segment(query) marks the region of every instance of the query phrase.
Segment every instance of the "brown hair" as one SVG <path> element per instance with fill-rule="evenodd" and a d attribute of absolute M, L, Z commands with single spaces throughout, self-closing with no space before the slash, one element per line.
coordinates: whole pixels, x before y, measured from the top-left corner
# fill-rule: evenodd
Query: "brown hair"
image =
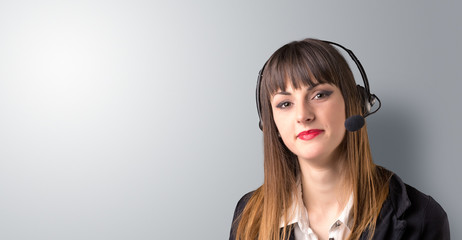
<path fill-rule="evenodd" d="M 236 233 L 236 240 L 249 240 L 288 239 L 293 226 L 286 226 L 280 231 L 281 218 L 287 224 L 288 216 L 284 210 L 289 208 L 293 201 L 293 193 L 296 189 L 296 179 L 300 171 L 297 157 L 280 140 L 274 120 L 270 100 L 273 94 L 278 90 L 285 90 L 288 83 L 297 89 L 304 86 L 312 86 L 315 82 L 333 84 L 339 88 L 345 101 L 345 111 L 346 117 L 363 113 L 362 99 L 357 89 L 353 75 L 347 63 L 341 54 L 329 44 L 315 39 L 307 39 L 300 41 L 294 41 L 283 46 L 270 57 L 264 69 L 260 91 L 261 113 L 263 127 L 264 147 L 264 184 L 257 189 L 249 200 L 238 220 L 239 224 Z M 371 239 L 375 229 L 376 221 L 382 205 L 388 195 L 388 183 L 391 173 L 373 164 L 366 127 L 354 132 L 347 132 L 337 151 L 345 157 L 346 175 L 352 184 L 354 197 L 353 210 L 353 226 L 349 239 L 359 239 L 360 235 L 366 231 Z"/>

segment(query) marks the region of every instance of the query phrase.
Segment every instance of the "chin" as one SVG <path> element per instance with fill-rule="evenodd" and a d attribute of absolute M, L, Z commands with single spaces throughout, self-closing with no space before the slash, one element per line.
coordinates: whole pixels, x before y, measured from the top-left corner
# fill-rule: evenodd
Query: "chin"
<path fill-rule="evenodd" d="M 325 157 L 327 154 L 320 152 L 312 152 L 310 153 L 306 153 L 304 154 L 302 153 L 296 156 L 299 158 L 297 159 L 311 162 L 317 162 L 321 159 L 325 158 Z"/>

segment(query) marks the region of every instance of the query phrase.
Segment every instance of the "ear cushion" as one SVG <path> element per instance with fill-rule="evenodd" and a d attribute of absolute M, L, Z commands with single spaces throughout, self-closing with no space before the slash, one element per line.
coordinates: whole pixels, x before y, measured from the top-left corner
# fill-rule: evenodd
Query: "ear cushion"
<path fill-rule="evenodd" d="M 256 92 L 256 103 L 259 120 L 259 127 L 263 132 L 263 127 L 262 120 L 260 96 L 260 91 L 262 76 L 264 69 L 265 65 L 266 67 L 266 61 L 263 67 L 259 72 L 257 79 Z"/>
<path fill-rule="evenodd" d="M 357 90 L 359 94 L 361 101 L 361 102 L 363 109 L 363 115 L 368 115 L 366 114 L 370 113 L 370 112 L 372 105 L 370 101 L 371 99 L 369 98 L 371 98 L 364 87 L 359 85 L 357 85 Z"/>

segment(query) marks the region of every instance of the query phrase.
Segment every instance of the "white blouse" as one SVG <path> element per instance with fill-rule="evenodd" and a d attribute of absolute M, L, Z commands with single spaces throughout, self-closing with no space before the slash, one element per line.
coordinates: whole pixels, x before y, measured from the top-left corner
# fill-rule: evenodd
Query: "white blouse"
<path fill-rule="evenodd" d="M 313 231 L 310 227 L 308 214 L 302 200 L 301 187 L 299 186 L 298 196 L 295 200 L 290 209 L 289 214 L 288 225 L 294 224 L 294 230 L 295 240 L 318 240 L 318 237 Z M 338 218 L 332 225 L 329 231 L 329 240 L 344 240 L 348 237 L 351 232 L 351 227 L 352 221 L 350 214 L 353 204 L 353 194 L 351 194 L 348 202 Z M 282 219 L 280 227 L 284 227 L 284 223 Z"/>

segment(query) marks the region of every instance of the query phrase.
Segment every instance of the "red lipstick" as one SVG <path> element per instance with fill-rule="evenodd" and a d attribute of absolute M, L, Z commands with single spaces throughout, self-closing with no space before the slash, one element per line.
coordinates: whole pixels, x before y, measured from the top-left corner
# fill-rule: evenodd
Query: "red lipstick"
<path fill-rule="evenodd" d="M 325 131 L 318 129 L 313 129 L 311 130 L 301 132 L 297 135 L 297 139 L 298 138 L 302 140 L 310 140 L 314 138 L 323 132 Z"/>

